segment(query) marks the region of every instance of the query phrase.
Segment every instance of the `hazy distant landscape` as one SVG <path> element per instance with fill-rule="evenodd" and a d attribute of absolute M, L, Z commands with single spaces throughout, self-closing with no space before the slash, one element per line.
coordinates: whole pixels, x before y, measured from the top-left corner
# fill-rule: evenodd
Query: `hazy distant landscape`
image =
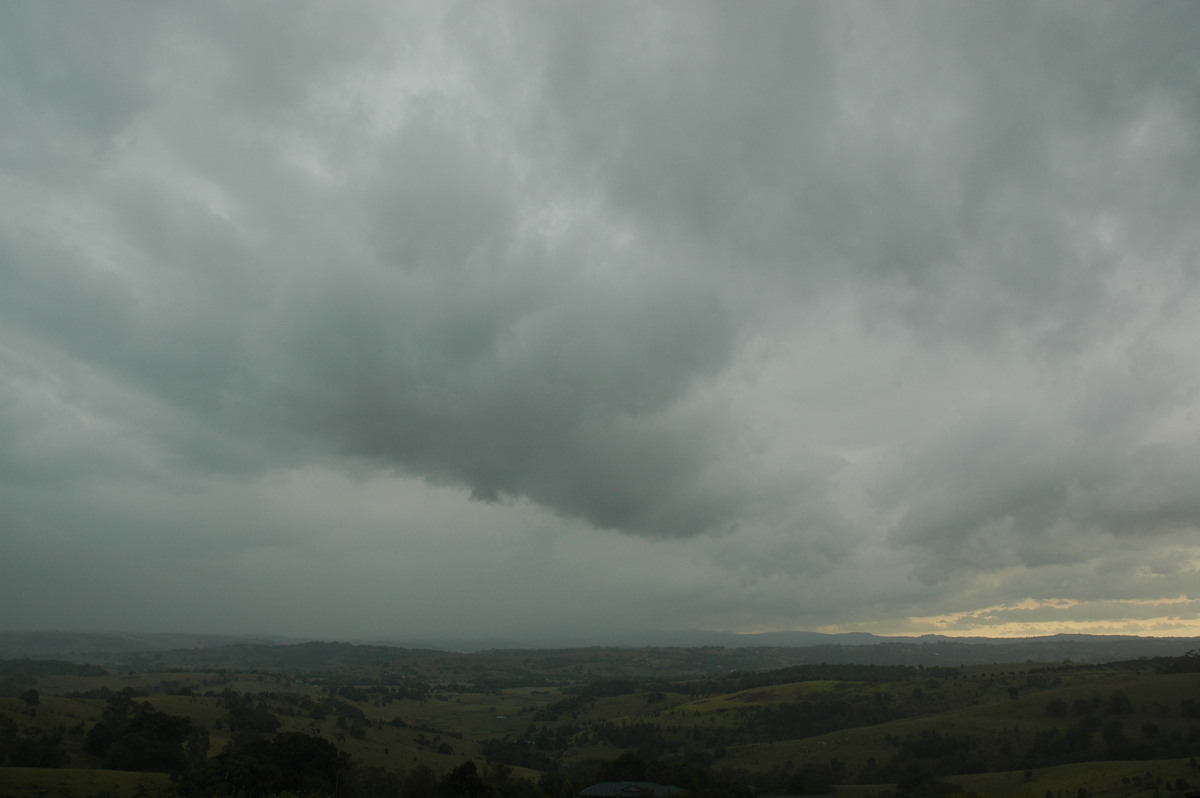
<path fill-rule="evenodd" d="M 613 648 L 616 655 L 631 649 L 677 649 L 679 657 L 697 663 L 696 667 L 709 673 L 724 665 L 732 669 L 760 670 L 771 667 L 822 662 L 919 665 L 969 665 L 999 662 L 1099 662 L 1179 655 L 1200 647 L 1200 638 L 1152 638 L 1132 636 L 1063 635 L 1035 638 L 882 637 L 866 634 L 835 635 L 804 632 L 742 635 L 695 631 L 629 634 L 620 642 L 593 639 L 583 647 L 550 640 L 538 645 L 481 640 L 420 640 L 391 643 L 357 641 L 317 642 L 248 636 L 73 632 L 0 632 L 0 658 L 64 659 L 116 668 L 258 668 L 293 670 L 310 657 L 321 663 L 346 666 L 398 653 L 415 658 L 501 659 L 527 648 L 531 656 L 552 656 L 557 649 Z"/>

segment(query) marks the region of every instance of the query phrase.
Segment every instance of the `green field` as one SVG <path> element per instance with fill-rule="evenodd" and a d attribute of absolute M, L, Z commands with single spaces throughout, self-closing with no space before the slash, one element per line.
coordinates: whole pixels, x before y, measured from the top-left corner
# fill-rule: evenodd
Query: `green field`
<path fill-rule="evenodd" d="M 136 796 L 147 798 L 163 798 L 176 795 L 175 788 L 167 775 L 156 773 L 142 773 L 95 769 L 4 767 L 0 769 L 0 795 L 4 798 L 80 798 L 102 794 L 114 796 Z"/>
<path fill-rule="evenodd" d="M 343 751 L 356 768 L 378 768 L 403 776 L 423 766 L 444 775 L 470 760 L 488 778 L 535 779 L 544 771 L 590 778 L 598 765 L 630 752 L 647 761 L 682 762 L 773 794 L 798 785 L 854 798 L 896 794 L 896 783 L 918 796 L 927 784 L 956 785 L 963 793 L 994 798 L 1092 795 L 1169 797 L 1200 786 L 1200 672 L 1167 673 L 1153 663 L 987 665 L 940 671 L 935 678 L 915 669 L 902 678 L 795 680 L 795 669 L 713 679 L 636 680 L 499 688 L 462 669 L 401 676 L 397 664 L 382 661 L 375 667 L 311 675 L 222 671 L 110 672 L 103 676 L 39 675 L 31 681 L 38 703 L 15 696 L 0 698 L 0 733 L 11 766 L 20 741 L 56 739 L 62 768 L 0 767 L 0 795 L 157 795 L 174 789 L 166 774 L 105 770 L 105 759 L 87 750 L 87 740 L 115 694 L 123 692 L 145 709 L 184 719 L 205 734 L 209 762 L 229 746 L 289 731 L 325 739 Z M 257 732 L 237 725 L 233 706 L 242 706 L 270 724 Z"/>

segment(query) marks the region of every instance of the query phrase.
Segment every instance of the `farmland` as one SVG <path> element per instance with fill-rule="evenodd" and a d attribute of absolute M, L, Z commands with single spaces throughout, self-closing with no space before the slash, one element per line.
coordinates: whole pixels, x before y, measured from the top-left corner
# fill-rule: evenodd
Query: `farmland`
<path fill-rule="evenodd" d="M 0 698 L 0 795 L 220 795 L 217 776 L 258 757 L 283 756 L 283 745 L 308 746 L 312 762 L 328 758 L 328 768 L 287 787 L 294 793 L 361 795 L 474 794 L 563 798 L 606 775 L 662 773 L 706 795 L 817 793 L 863 798 L 872 796 L 958 794 L 984 796 L 1169 796 L 1200 787 L 1200 656 L 1156 657 L 1105 663 L 1035 662 L 957 666 L 794 664 L 754 671 L 730 670 L 712 662 L 748 656 L 731 650 L 607 649 L 449 654 L 380 647 L 314 644 L 281 648 L 275 668 L 220 667 L 213 652 L 203 653 L 207 667 L 138 670 L 55 661 L 7 660 L 2 664 L 6 697 Z M 245 663 L 247 651 L 231 650 L 224 665 Z"/>

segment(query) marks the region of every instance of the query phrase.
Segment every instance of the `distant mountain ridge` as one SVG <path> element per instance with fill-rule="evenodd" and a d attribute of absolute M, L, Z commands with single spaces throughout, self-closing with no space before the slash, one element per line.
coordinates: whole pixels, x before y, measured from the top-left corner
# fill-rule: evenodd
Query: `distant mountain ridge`
<path fill-rule="evenodd" d="M 334 644 L 272 635 L 247 636 L 170 633 L 37 631 L 0 631 L 0 659 L 57 659 L 81 663 L 146 667 L 192 663 L 224 668 L 223 662 L 270 668 L 292 661 L 300 649 L 326 653 L 340 664 L 355 658 L 353 650 L 404 653 L 566 650 L 603 647 L 641 649 L 690 649 L 713 648 L 763 652 L 761 657 L 743 657 L 747 664 L 758 659 L 774 668 L 781 663 L 832 663 L 952 665 L 1026 661 L 1051 662 L 1058 661 L 1097 662 L 1180 655 L 1200 648 L 1200 638 L 1159 638 L 1118 635 L 1065 634 L 1026 638 L 959 638 L 933 634 L 916 637 L 881 636 L 865 633 L 830 634 L 804 631 L 746 634 L 693 630 L 668 631 L 527 639 L 465 639 L 422 637 L 379 638 Z"/>
<path fill-rule="evenodd" d="M 685 629 L 630 632 L 592 632 L 572 635 L 562 634 L 528 638 L 496 638 L 490 639 L 426 636 L 378 636 L 355 641 L 372 644 L 469 651 L 474 650 L 528 648 L 573 648 L 603 646 L 630 647 L 680 647 L 721 646 L 734 648 L 755 647 L 872 646 L 884 644 L 920 645 L 925 644 L 961 644 L 1001 646 L 1046 643 L 1109 643 L 1143 641 L 1191 641 L 1200 644 L 1200 638 L 1143 637 L 1131 635 L 1058 634 L 1046 636 L 1013 638 L 961 637 L 933 634 L 914 636 L 886 636 L 863 632 L 837 633 L 798 631 L 743 633 Z"/>
<path fill-rule="evenodd" d="M 54 658 L 70 660 L 72 656 L 92 654 L 129 654 L 180 649 L 197 649 L 249 643 L 275 645 L 301 641 L 278 636 L 259 635 L 255 636 L 175 633 L 54 631 L 0 631 L 0 659 L 38 658 Z"/>

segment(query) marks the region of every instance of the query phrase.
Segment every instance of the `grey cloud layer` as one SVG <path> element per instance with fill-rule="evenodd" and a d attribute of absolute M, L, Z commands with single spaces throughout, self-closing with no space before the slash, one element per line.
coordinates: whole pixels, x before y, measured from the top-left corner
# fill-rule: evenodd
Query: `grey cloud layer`
<path fill-rule="evenodd" d="M 3 30 L 0 265 L 4 424 L 0 471 L 12 485 L 168 482 L 236 475 L 249 478 L 307 464 L 348 469 L 388 468 L 469 489 L 480 500 L 526 499 L 571 519 L 648 537 L 685 538 L 717 531 L 786 556 L 728 563 L 730 571 L 799 573 L 916 550 L 918 583 L 949 584 L 957 573 L 1099 561 L 1131 535 L 1174 540 L 1197 524 L 1197 372 L 1200 181 L 1200 15 L 1193 4 L 905 4 L 404 6 L 363 4 L 335 12 L 319 4 L 101 6 L 68 15 L 40 3 L 12 3 Z"/>

